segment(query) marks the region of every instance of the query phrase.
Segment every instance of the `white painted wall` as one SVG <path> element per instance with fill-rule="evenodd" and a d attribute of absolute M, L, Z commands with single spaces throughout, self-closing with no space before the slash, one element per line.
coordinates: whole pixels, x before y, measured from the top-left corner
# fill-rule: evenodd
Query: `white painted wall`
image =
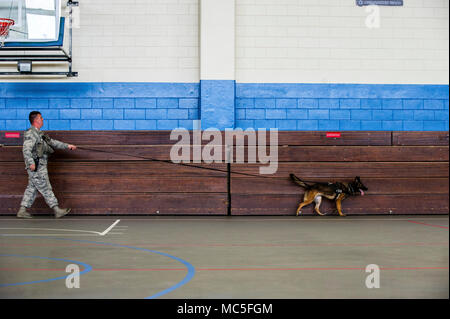
<path fill-rule="evenodd" d="M 27 79 L 28 81 L 85 82 L 198 82 L 200 69 L 199 52 L 199 15 L 198 0 L 80 0 L 80 13 L 79 28 L 73 28 L 73 51 L 74 57 L 73 70 L 79 72 L 79 77 L 70 79 L 64 78 L 53 78 L 43 77 Z M 0 82 L 10 81 L 12 78 L 0 78 Z M 12 81 L 24 81 L 22 77 Z M 34 66 L 35 71 L 44 69 Z"/>
<path fill-rule="evenodd" d="M 365 9 L 357 6 L 353 0 L 80 0 L 80 28 L 74 29 L 74 70 L 79 72 L 79 78 L 0 78 L 0 82 L 14 81 L 99 82 L 199 82 L 202 68 L 203 79 L 234 79 L 238 82 L 324 83 L 385 83 L 448 84 L 449 60 L 449 0 L 404 0 L 404 7 L 381 7 L 381 28 L 371 30 L 364 25 L 368 14 Z M 218 12 L 216 5 L 223 5 L 225 13 L 235 9 L 235 17 L 209 15 L 204 9 L 203 18 L 208 27 L 229 28 L 234 30 L 212 30 L 214 36 L 207 39 L 207 28 L 203 29 L 204 52 L 200 55 L 201 2 L 210 2 L 211 10 Z M 230 52 L 234 35 L 235 52 Z"/>
<path fill-rule="evenodd" d="M 365 21 L 368 14 L 365 8 L 356 6 L 355 0 L 236 0 L 236 82 L 328 83 L 387 83 L 448 84 L 449 62 L 449 2 L 445 0 L 404 0 L 404 7 L 380 7 L 380 29 L 370 29 L 366 27 Z"/>
<path fill-rule="evenodd" d="M 198 0 L 81 0 L 80 14 L 81 18 L 81 28 L 74 30 L 75 58 L 74 69 L 80 72 L 79 81 L 106 81 L 167 82 L 199 82 Z"/>

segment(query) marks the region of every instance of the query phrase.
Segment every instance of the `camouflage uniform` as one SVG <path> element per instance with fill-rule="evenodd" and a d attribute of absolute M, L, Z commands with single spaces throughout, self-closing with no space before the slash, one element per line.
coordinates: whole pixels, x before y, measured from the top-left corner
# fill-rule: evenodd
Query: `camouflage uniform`
<path fill-rule="evenodd" d="M 21 204 L 22 207 L 30 208 L 35 200 L 38 191 L 42 194 L 48 206 L 51 208 L 58 206 L 58 202 L 52 190 L 52 187 L 49 180 L 47 167 L 48 157 L 53 152 L 53 148 L 58 149 L 68 149 L 68 144 L 55 140 L 50 138 L 41 131 L 32 126 L 24 133 L 23 154 L 28 176 L 28 185 L 25 191 Z M 35 159 L 39 158 L 39 163 L 35 171 L 30 171 L 30 165 L 35 164 Z"/>

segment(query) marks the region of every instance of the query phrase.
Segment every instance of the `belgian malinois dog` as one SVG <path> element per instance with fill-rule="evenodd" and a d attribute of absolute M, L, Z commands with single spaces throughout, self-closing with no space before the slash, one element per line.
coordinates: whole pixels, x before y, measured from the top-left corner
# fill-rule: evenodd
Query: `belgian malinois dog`
<path fill-rule="evenodd" d="M 303 201 L 298 207 L 296 214 L 297 216 L 300 214 L 303 207 L 315 202 L 315 211 L 320 215 L 325 215 L 319 210 L 322 199 L 324 197 L 335 201 L 337 210 L 340 216 L 346 216 L 342 211 L 341 202 L 346 198 L 350 196 L 355 196 L 359 195 L 364 196 L 364 191 L 369 190 L 361 181 L 359 175 L 352 182 L 320 183 L 308 184 L 293 174 L 290 174 L 291 179 L 298 185 L 306 190 Z"/>

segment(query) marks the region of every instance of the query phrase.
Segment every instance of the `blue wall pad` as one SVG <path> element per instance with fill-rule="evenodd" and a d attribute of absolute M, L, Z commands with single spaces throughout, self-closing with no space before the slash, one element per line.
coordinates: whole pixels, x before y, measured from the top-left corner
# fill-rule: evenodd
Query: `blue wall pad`
<path fill-rule="evenodd" d="M 234 128 L 235 122 L 235 81 L 231 80 L 200 80 L 200 89 L 201 95 L 200 99 L 201 125 L 202 129 L 215 128 L 222 130 L 226 128 Z"/>

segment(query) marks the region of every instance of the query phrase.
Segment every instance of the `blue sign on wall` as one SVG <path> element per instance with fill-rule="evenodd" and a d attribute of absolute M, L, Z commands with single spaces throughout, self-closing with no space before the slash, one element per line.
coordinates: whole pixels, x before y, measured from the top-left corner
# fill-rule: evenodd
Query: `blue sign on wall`
<path fill-rule="evenodd" d="M 403 6 L 403 0 L 356 0 L 356 4 L 359 6 L 377 5 L 382 6 Z"/>

